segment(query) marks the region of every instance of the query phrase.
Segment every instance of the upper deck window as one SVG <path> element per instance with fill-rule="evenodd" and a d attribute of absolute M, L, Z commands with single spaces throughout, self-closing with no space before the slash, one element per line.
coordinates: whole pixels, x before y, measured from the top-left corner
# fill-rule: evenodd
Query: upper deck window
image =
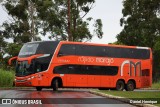
<path fill-rule="evenodd" d="M 19 56 L 30 55 L 32 55 L 36 53 L 37 48 L 39 44 L 24 44 L 21 50 L 20 51 Z"/>
<path fill-rule="evenodd" d="M 119 47 L 103 46 L 90 45 L 78 44 L 62 44 L 62 45 L 58 54 L 60 56 L 73 55 L 82 56 L 86 56 L 103 57 L 108 57 L 119 58 L 123 58 L 140 59 L 149 59 L 150 57 L 150 50 L 148 49 L 140 49 L 124 47 Z"/>
<path fill-rule="evenodd" d="M 33 42 L 24 44 L 20 51 L 19 55 L 17 56 L 22 57 L 26 57 L 37 54 L 48 54 L 52 55 L 54 53 L 57 46 L 59 42 L 57 41 L 43 41 L 41 42 Z"/>

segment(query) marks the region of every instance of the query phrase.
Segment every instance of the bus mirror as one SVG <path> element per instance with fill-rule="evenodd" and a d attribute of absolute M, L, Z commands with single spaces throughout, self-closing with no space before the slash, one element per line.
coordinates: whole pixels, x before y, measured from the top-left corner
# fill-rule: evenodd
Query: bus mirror
<path fill-rule="evenodd" d="M 13 60 L 16 60 L 17 58 L 17 56 L 10 58 L 8 62 L 9 65 L 11 65 Z"/>

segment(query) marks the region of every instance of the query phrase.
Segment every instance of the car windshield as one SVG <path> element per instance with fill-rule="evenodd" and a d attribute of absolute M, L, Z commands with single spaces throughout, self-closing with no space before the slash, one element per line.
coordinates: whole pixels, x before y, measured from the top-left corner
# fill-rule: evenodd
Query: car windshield
<path fill-rule="evenodd" d="M 16 76 L 26 76 L 34 73 L 33 67 L 34 69 L 33 64 L 34 63 L 28 64 L 28 61 L 20 61 L 22 62 L 17 62 L 16 71 Z"/>

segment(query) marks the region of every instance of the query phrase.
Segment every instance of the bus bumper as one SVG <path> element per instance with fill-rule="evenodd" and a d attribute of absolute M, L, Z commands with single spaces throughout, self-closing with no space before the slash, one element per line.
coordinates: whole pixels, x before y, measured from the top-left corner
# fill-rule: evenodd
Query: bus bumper
<path fill-rule="evenodd" d="M 19 82 L 21 81 L 16 81 L 15 84 L 15 86 L 20 87 L 32 87 L 33 86 L 32 81 L 27 81 Z"/>
<path fill-rule="evenodd" d="M 17 78 L 15 80 L 15 86 L 20 87 L 32 87 L 37 86 L 37 81 L 30 78 L 25 78 L 21 79 Z"/>

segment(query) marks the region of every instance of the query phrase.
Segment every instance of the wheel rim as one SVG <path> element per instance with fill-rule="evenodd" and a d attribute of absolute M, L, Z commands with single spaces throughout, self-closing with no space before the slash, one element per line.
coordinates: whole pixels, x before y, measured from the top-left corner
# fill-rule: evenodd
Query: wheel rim
<path fill-rule="evenodd" d="M 117 85 L 117 89 L 119 90 L 123 90 L 123 85 L 124 84 L 120 83 L 118 84 Z"/>
<path fill-rule="evenodd" d="M 56 89 L 58 89 L 58 83 L 57 79 L 55 83 Z"/>
<path fill-rule="evenodd" d="M 133 84 L 129 84 L 128 87 L 129 90 L 133 90 L 133 86 L 134 88 Z"/>

